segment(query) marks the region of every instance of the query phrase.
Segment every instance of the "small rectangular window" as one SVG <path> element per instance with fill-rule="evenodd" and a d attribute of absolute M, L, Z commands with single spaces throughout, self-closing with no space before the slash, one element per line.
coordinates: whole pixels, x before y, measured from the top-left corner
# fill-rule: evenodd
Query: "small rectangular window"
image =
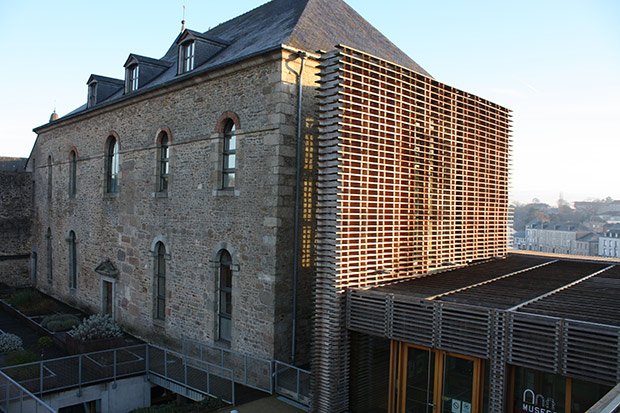
<path fill-rule="evenodd" d="M 94 82 L 88 86 L 88 93 L 87 106 L 88 108 L 93 107 L 96 103 L 96 98 L 97 84 L 98 83 Z"/>
<path fill-rule="evenodd" d="M 181 68 L 180 73 L 186 73 L 194 69 L 194 42 L 189 42 L 181 46 Z"/>
<path fill-rule="evenodd" d="M 126 74 L 126 91 L 127 93 L 138 90 L 139 80 L 139 66 L 136 64 L 127 69 Z"/>

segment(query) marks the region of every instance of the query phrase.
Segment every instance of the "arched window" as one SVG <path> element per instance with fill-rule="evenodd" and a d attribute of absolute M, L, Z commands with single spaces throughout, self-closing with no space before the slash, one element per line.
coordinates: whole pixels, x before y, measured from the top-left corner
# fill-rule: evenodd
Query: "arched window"
<path fill-rule="evenodd" d="M 106 192 L 111 193 L 117 193 L 119 190 L 119 176 L 120 168 L 119 141 L 113 136 L 109 136 L 106 155 Z"/>
<path fill-rule="evenodd" d="M 48 282 L 51 282 L 53 278 L 53 259 L 52 240 L 52 236 L 51 229 L 48 227 L 46 235 L 46 242 L 47 264 L 47 276 Z"/>
<path fill-rule="evenodd" d="M 154 299 L 155 303 L 154 314 L 156 319 L 163 320 L 165 319 L 166 300 L 166 278 L 165 247 L 162 242 L 157 242 L 155 249 L 154 278 L 155 287 L 154 292 Z"/>
<path fill-rule="evenodd" d="M 75 197 L 77 188 L 76 184 L 77 176 L 77 156 L 76 151 L 72 150 L 69 157 L 69 197 Z"/>
<path fill-rule="evenodd" d="M 47 173 L 48 171 L 47 179 L 48 177 L 47 188 L 47 193 L 48 201 L 51 205 L 52 198 L 53 180 L 53 170 L 52 172 L 53 165 L 53 161 L 51 155 L 48 158 Z"/>
<path fill-rule="evenodd" d="M 220 251 L 219 268 L 219 300 L 218 323 L 219 330 L 218 335 L 219 340 L 230 343 L 231 339 L 231 332 L 232 302 L 232 259 L 230 253 L 225 250 Z"/>
<path fill-rule="evenodd" d="M 158 158 L 159 162 L 158 167 L 158 175 L 159 179 L 158 188 L 158 192 L 167 192 L 169 183 L 169 147 L 170 143 L 168 135 L 166 132 L 161 132 L 159 137 Z"/>
<path fill-rule="evenodd" d="M 74 231 L 70 231 L 67 241 L 68 241 L 68 259 L 69 275 L 69 289 L 77 289 L 77 267 L 76 240 L 76 236 Z"/>
<path fill-rule="evenodd" d="M 226 189 L 229 188 L 234 188 L 235 184 L 236 162 L 236 126 L 232 119 L 228 119 L 225 124 L 224 131 L 223 159 L 222 188 Z"/>

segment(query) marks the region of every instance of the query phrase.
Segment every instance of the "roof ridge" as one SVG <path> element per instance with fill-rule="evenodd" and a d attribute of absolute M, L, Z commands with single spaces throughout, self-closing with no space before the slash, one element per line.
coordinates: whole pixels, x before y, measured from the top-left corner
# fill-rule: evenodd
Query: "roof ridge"
<path fill-rule="evenodd" d="M 321 43 L 325 51 L 334 49 L 339 43 L 355 49 L 362 50 L 366 53 L 405 67 L 432 78 L 428 72 L 397 46 L 386 36 L 352 7 L 343 0 L 301 0 L 306 2 L 303 10 L 286 39 L 288 45 L 302 48 L 305 43 Z M 331 42 L 336 39 L 336 43 Z"/>

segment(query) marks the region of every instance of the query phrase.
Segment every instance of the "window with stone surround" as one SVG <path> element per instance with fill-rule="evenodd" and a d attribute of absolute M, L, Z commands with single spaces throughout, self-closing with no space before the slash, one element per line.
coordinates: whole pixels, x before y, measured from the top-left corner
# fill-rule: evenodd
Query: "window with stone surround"
<path fill-rule="evenodd" d="M 222 189 L 231 189 L 235 187 L 236 167 L 236 125 L 232 119 L 227 119 L 224 128 L 223 150 L 222 155 L 223 162 L 222 169 Z"/>
<path fill-rule="evenodd" d="M 52 155 L 48 156 L 47 175 L 47 195 L 48 203 L 50 206 L 52 201 L 53 181 L 53 164 Z"/>
<path fill-rule="evenodd" d="M 76 236 L 74 231 L 70 231 L 67 239 L 68 245 L 68 260 L 69 274 L 68 272 L 69 280 L 69 288 L 73 290 L 77 288 L 77 259 L 76 240 Z"/>
<path fill-rule="evenodd" d="M 120 153 L 120 149 L 118 139 L 113 136 L 109 136 L 106 151 L 106 193 L 118 193 L 119 191 Z"/>
<path fill-rule="evenodd" d="M 160 193 L 166 193 L 168 189 L 169 183 L 169 170 L 170 166 L 169 162 L 170 140 L 168 134 L 164 130 L 159 134 L 158 141 L 158 180 L 157 191 Z"/>
<path fill-rule="evenodd" d="M 155 304 L 154 309 L 154 318 L 160 320 L 165 320 L 166 304 L 166 252 L 164 244 L 158 241 L 155 247 L 154 278 L 154 282 L 155 286 L 154 291 L 154 300 Z"/>
<path fill-rule="evenodd" d="M 50 284 L 53 278 L 53 258 L 52 237 L 51 228 L 48 227 L 46 234 L 46 242 L 47 264 L 47 279 Z"/>
<path fill-rule="evenodd" d="M 233 306 L 232 303 L 232 258 L 229 252 L 223 249 L 219 254 L 219 295 L 218 318 L 218 339 L 223 342 L 227 343 L 231 343 L 232 317 Z"/>
<path fill-rule="evenodd" d="M 69 197 L 73 198 L 76 194 L 77 184 L 76 186 L 77 176 L 77 155 L 75 150 L 71 150 L 69 157 L 69 187 L 68 189 Z"/>

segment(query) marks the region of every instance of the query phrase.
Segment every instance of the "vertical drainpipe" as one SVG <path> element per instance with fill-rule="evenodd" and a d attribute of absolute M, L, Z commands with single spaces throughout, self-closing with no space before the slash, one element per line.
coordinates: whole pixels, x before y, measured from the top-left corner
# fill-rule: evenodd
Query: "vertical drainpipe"
<path fill-rule="evenodd" d="M 305 62 L 307 55 L 302 51 L 298 51 L 297 54 L 301 59 L 300 68 L 297 78 L 298 87 L 297 96 L 297 114 L 296 137 L 296 173 L 295 196 L 294 219 L 294 252 L 292 290 L 292 320 L 291 351 L 291 364 L 295 364 L 296 359 L 297 297 L 297 293 L 299 273 L 299 266 L 300 244 L 299 240 L 300 234 L 300 223 L 302 184 L 302 160 L 304 147 L 302 137 L 302 103 L 303 81 L 302 77 Z"/>

